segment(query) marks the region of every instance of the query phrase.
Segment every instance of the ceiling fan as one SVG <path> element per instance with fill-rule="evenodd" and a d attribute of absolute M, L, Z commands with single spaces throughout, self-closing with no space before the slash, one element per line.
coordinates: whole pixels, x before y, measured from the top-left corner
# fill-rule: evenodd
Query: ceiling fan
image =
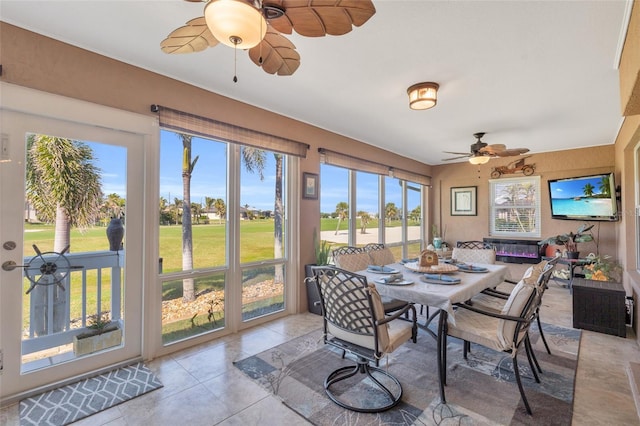
<path fill-rule="evenodd" d="M 291 34 L 293 29 L 300 35 L 311 37 L 319 37 L 327 35 L 343 35 L 351 31 L 353 26 L 359 27 L 375 14 L 376 10 L 371 0 L 337 0 L 330 2 L 319 0 L 208 0 L 204 8 L 204 16 L 190 20 L 183 26 L 172 31 L 160 45 L 163 52 L 170 54 L 198 52 L 221 43 L 237 49 L 248 49 L 251 60 L 269 74 L 276 74 L 281 76 L 292 75 L 300 66 L 300 57 L 293 44 L 281 34 Z M 184 0 L 191 2 L 203 2 L 203 0 Z"/>
<path fill-rule="evenodd" d="M 444 151 L 445 153 L 456 154 L 459 156 L 443 159 L 443 161 L 449 161 L 464 158 L 469 158 L 469 162 L 473 164 L 486 164 L 491 158 L 498 157 L 517 156 L 528 152 L 529 148 L 522 148 L 506 149 L 506 146 L 502 144 L 495 144 L 489 145 L 486 143 L 481 141 L 481 139 L 485 134 L 484 132 L 480 132 L 473 135 L 476 139 L 476 142 L 470 146 L 470 153 L 465 153 Z"/>

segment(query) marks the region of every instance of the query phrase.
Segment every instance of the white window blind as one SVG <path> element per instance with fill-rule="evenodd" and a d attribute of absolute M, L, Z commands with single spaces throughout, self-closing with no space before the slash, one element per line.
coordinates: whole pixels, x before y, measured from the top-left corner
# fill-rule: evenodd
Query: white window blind
<path fill-rule="evenodd" d="M 540 197 L 540 176 L 525 177 L 489 180 L 490 194 L 490 235 L 495 236 L 522 237 L 540 237 Z"/>

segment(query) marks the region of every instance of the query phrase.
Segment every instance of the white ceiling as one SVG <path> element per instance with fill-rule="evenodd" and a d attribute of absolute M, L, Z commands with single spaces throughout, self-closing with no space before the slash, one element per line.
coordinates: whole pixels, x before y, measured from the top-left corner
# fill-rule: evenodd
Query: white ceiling
<path fill-rule="evenodd" d="M 346 35 L 309 38 L 293 34 L 288 36 L 301 56 L 301 65 L 293 76 L 281 77 L 267 74 L 251 62 L 246 52 L 238 51 L 237 72 L 239 81 L 234 84 L 234 50 L 221 44 L 196 54 L 168 55 L 160 51 L 159 43 L 174 29 L 203 14 L 204 4 L 181 1 L 113 0 L 58 1 L 4 0 L 0 1 L 0 20 L 176 79 L 430 164 L 442 164 L 443 150 L 468 152 L 475 132 L 486 132 L 483 142 L 505 144 L 508 148 L 527 147 L 533 153 L 614 143 L 621 121 L 617 62 L 629 7 L 628 0 L 580 1 L 434 1 L 372 0 L 378 12 L 366 23 Z M 422 80 L 440 83 L 438 106 L 425 112 L 408 109 L 407 87 Z"/>

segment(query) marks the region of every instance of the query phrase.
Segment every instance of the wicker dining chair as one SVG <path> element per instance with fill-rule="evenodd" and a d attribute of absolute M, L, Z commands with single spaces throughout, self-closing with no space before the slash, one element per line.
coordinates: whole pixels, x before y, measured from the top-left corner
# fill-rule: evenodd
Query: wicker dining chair
<path fill-rule="evenodd" d="M 480 294 L 471 299 L 471 303 L 484 309 L 490 309 L 496 311 L 500 311 L 504 306 L 505 302 L 510 297 L 511 291 L 504 291 L 491 288 L 485 290 Z M 542 268 L 546 265 L 556 266 L 559 259 L 560 258 L 556 257 L 549 260 L 545 260 L 529 268 L 524 275 L 528 275 L 536 276 L 541 274 Z M 536 312 L 536 320 L 540 336 L 543 343 L 548 354 L 552 354 L 550 348 L 544 334 L 540 318 L 539 308 Z M 552 273 L 545 275 L 541 284 L 542 296 L 548 287 L 548 282 Z M 513 281 L 508 280 L 503 281 L 508 284 L 518 284 Z M 504 286 L 500 288 L 505 289 Z"/>
<path fill-rule="evenodd" d="M 540 381 L 534 365 L 528 331 L 531 323 L 535 320 L 542 298 L 542 282 L 547 279 L 553 269 L 554 265 L 545 265 L 541 275 L 535 280 L 530 276 L 524 277 L 514 288 L 501 311 L 497 312 L 466 303 L 456 304 L 455 319 L 450 317 L 444 322 L 444 316 L 439 325 L 438 353 L 441 402 L 446 403 L 444 388 L 446 384 L 447 346 L 447 335 L 461 339 L 465 348 L 464 354 L 465 360 L 467 355 L 466 347 L 470 343 L 478 344 L 497 351 L 502 351 L 510 354 L 514 373 L 520 394 L 528 414 L 533 414 L 525 394 L 518 366 L 518 352 L 523 345 L 536 382 Z M 483 392 L 490 391 L 484 388 Z"/>
<path fill-rule="evenodd" d="M 334 263 L 336 267 L 352 272 L 355 272 L 365 270 L 369 265 L 373 264 L 370 255 L 361 248 L 359 247 L 349 247 L 347 246 L 334 250 Z M 409 303 L 404 301 L 384 296 L 383 295 L 382 300 L 384 307 L 386 313 L 391 313 L 403 308 Z"/>
<path fill-rule="evenodd" d="M 417 336 L 416 312 L 413 305 L 408 304 L 390 316 L 385 315 L 380 296 L 374 285 L 367 284 L 367 277 L 341 269 L 330 267 L 313 267 L 322 305 L 324 332 L 323 338 L 325 343 L 349 354 L 349 358 L 355 358 L 355 364 L 336 369 L 327 376 L 324 382 L 325 391 L 329 398 L 338 405 L 350 410 L 369 413 L 384 411 L 396 406 L 402 398 L 402 386 L 397 378 L 383 368 L 379 368 L 379 360 L 396 349 L 409 340 L 416 342 Z M 345 386 L 354 389 L 359 381 L 345 385 L 345 381 L 359 374 L 367 374 L 369 384 L 364 395 L 349 401 L 344 390 Z M 412 321 L 399 321 L 398 318 L 407 314 L 411 317 Z M 368 406 L 372 401 L 377 401 L 380 405 Z"/>

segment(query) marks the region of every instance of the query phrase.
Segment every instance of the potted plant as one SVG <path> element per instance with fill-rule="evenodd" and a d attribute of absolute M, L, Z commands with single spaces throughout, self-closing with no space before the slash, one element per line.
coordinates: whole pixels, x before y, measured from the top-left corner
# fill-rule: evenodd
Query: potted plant
<path fill-rule="evenodd" d="M 308 310 L 313 313 L 321 315 L 321 308 L 319 304 L 320 298 L 317 288 L 315 284 L 314 275 L 312 270 L 313 266 L 321 266 L 328 265 L 331 253 L 331 244 L 325 240 L 321 240 L 318 232 L 314 232 L 314 243 L 316 260 L 315 264 L 309 264 L 305 265 L 305 281 L 307 292 Z"/>
<path fill-rule="evenodd" d="M 592 255 L 586 257 L 592 262 L 583 267 L 585 278 L 598 281 L 622 282 L 622 273 L 623 269 L 621 265 L 612 259 L 611 256 L 606 255 L 602 256 L 590 256 Z"/>
<path fill-rule="evenodd" d="M 579 252 L 577 248 L 578 243 L 594 241 L 593 235 L 589 232 L 593 227 L 595 225 L 589 225 L 585 223 L 579 227 L 575 233 L 572 231 L 544 239 L 537 244 L 542 245 L 556 245 L 560 246 L 564 245 L 566 248 L 567 258 L 574 259 L 579 258 Z"/>
<path fill-rule="evenodd" d="M 89 319 L 90 324 L 86 327 L 86 331 L 73 337 L 73 349 L 76 356 L 88 354 L 121 344 L 122 338 L 122 331 L 117 323 L 109 320 L 106 314 L 94 314 Z"/>

